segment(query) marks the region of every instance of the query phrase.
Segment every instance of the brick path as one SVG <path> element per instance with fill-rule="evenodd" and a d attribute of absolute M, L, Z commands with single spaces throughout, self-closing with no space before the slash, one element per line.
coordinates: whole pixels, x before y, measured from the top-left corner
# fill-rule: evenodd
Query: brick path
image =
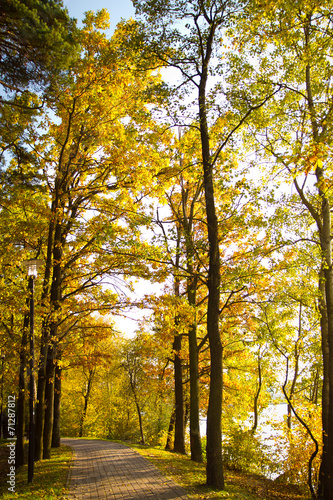
<path fill-rule="evenodd" d="M 187 500 L 186 492 L 172 481 L 163 476 L 151 463 L 129 447 L 108 441 L 96 440 L 68 439 L 62 439 L 62 443 L 74 448 L 74 461 L 70 470 L 69 499 L 74 500 L 149 500 L 172 500 L 176 499 Z"/>

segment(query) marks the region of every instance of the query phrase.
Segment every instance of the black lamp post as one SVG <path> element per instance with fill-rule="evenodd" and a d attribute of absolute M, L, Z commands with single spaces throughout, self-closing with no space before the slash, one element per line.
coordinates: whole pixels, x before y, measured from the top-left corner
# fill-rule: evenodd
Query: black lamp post
<path fill-rule="evenodd" d="M 34 365 L 34 279 L 37 278 L 38 272 L 38 268 L 43 264 L 43 260 L 31 259 L 23 262 L 27 269 L 27 273 L 29 278 L 30 306 L 30 386 L 29 409 L 29 445 L 28 468 L 28 481 L 30 484 L 33 480 L 34 470 L 35 444 L 35 388 Z"/>

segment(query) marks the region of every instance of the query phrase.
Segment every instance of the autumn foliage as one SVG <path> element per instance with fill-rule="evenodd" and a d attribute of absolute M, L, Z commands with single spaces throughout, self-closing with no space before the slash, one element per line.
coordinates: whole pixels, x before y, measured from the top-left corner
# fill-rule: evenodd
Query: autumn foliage
<path fill-rule="evenodd" d="M 6 55 L 0 66 L 2 93 L 0 100 L 0 229 L 0 333 L 1 435 L 6 432 L 5 420 L 7 395 L 17 395 L 19 465 L 23 464 L 24 433 L 28 426 L 29 372 L 29 295 L 23 261 L 32 257 L 44 260 L 35 283 L 36 429 L 36 459 L 48 459 L 51 446 L 59 446 L 60 435 L 91 436 L 158 444 L 207 462 L 207 485 L 224 489 L 223 467 L 249 471 L 308 489 L 313 499 L 333 499 L 333 426 L 333 279 L 331 247 L 332 127 L 332 2 L 285 2 L 191 1 L 171 0 L 161 4 L 148 0 L 135 0 L 137 18 L 120 22 L 112 36 L 107 36 L 108 11 L 87 12 L 82 28 L 77 28 L 59 1 L 31 10 L 27 2 L 17 2 L 13 11 L 8 1 L 0 22 L 0 48 Z M 4 34 L 24 10 L 27 18 L 15 27 L 20 36 Z M 24 39 L 25 22 L 36 31 L 36 39 Z M 53 67 L 42 42 L 52 43 Z M 131 331 L 120 325 L 123 317 L 132 317 Z"/>

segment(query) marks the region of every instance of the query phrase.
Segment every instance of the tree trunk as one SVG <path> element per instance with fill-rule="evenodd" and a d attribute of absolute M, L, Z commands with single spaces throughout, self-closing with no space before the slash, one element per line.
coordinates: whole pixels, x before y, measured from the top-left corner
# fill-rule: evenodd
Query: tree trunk
<path fill-rule="evenodd" d="M 43 446 L 43 459 L 50 459 L 51 457 L 52 429 L 53 431 L 54 405 L 54 389 L 55 367 L 55 348 L 53 344 L 49 345 L 46 367 L 46 375 L 45 398 L 45 410 L 44 423 Z"/>
<path fill-rule="evenodd" d="M 57 362 L 55 368 L 54 391 L 54 418 L 53 422 L 52 443 L 52 448 L 60 447 L 61 432 L 60 431 L 60 421 L 61 399 L 61 378 L 62 370 L 61 366 Z M 59 361 L 59 356 L 58 359 Z"/>
<path fill-rule="evenodd" d="M 93 369 L 89 369 L 89 373 L 87 382 L 86 391 L 83 395 L 84 399 L 84 406 L 82 415 L 80 425 L 79 437 L 83 437 L 83 432 L 84 422 L 86 417 L 89 400 L 91 393 L 92 383 L 95 372 L 95 368 L 91 368 Z"/>
<path fill-rule="evenodd" d="M 328 340 L 328 323 L 326 301 L 325 291 L 324 272 L 322 271 L 319 280 L 319 289 L 320 293 L 319 300 L 320 321 L 321 333 L 321 345 L 323 357 L 323 377 L 322 400 L 322 428 L 323 450 L 323 454 L 319 472 L 318 497 L 325 500 L 325 490 L 327 491 L 325 478 L 327 477 L 327 471 L 328 467 L 326 454 L 329 446 L 328 440 L 329 426 L 329 386 L 330 388 L 329 377 L 330 352 Z"/>
<path fill-rule="evenodd" d="M 199 404 L 199 375 L 198 358 L 197 335 L 197 326 L 195 322 L 189 327 L 189 357 L 190 379 L 190 436 L 191 460 L 198 462 L 203 462 L 200 431 Z M 191 305 L 196 306 L 195 289 L 188 288 L 188 300 Z"/>
<path fill-rule="evenodd" d="M 16 450 L 15 454 L 16 458 L 15 467 L 18 468 L 24 464 L 24 451 L 25 419 L 26 397 L 27 388 L 26 375 L 27 355 L 29 318 L 29 313 L 24 316 L 22 339 L 21 341 L 20 358 L 19 380 L 18 389 L 18 394 L 16 414 L 17 421 L 16 430 Z"/>
<path fill-rule="evenodd" d="M 262 386 L 262 375 L 261 360 L 260 351 L 258 354 L 258 384 L 256 393 L 254 399 L 254 420 L 252 428 L 252 432 L 254 433 L 257 429 L 258 423 L 258 402 Z"/>
<path fill-rule="evenodd" d="M 179 453 L 186 454 L 185 445 L 185 430 L 184 425 L 185 421 L 184 412 L 183 384 L 182 373 L 182 362 L 180 354 L 181 350 L 181 335 L 175 335 L 174 340 L 173 348 L 175 353 L 174 358 L 174 370 L 175 392 L 175 428 L 174 447 L 174 451 Z"/>
<path fill-rule="evenodd" d="M 137 399 L 135 394 L 135 402 L 137 410 L 139 421 L 140 433 L 141 439 L 140 443 L 143 444 L 145 444 L 145 440 L 143 430 L 143 426 L 141 410 L 139 404 L 138 400 Z"/>
<path fill-rule="evenodd" d="M 173 449 L 172 444 L 173 433 L 174 429 L 175 417 L 175 411 L 174 409 L 171 415 L 169 425 L 165 450 L 170 451 Z"/>
<path fill-rule="evenodd" d="M 320 213 L 306 199 L 302 190 L 297 185 L 297 190 L 303 202 L 307 207 L 316 222 L 318 229 L 323 259 L 320 278 L 320 289 L 325 291 L 319 305 L 322 313 L 321 327 L 322 331 L 322 343 L 324 366 L 323 403 L 323 450 L 319 478 L 319 498 L 326 500 L 333 500 L 333 360 L 333 278 L 331 241 L 332 237 L 329 192 L 325 186 L 325 178 L 323 168 L 317 163 L 315 172 L 318 196 L 321 201 L 321 208 Z M 323 139 L 319 131 L 318 118 L 319 114 L 315 108 L 312 89 L 311 65 L 307 64 L 305 71 L 305 79 L 308 110 L 312 128 L 312 138 L 314 145 L 319 146 L 318 151 Z M 304 39 L 306 48 L 310 45 L 311 25 L 311 16 L 308 16 L 304 29 Z"/>
<path fill-rule="evenodd" d="M 54 382 L 55 370 L 56 344 L 58 332 L 58 322 L 57 313 L 61 307 L 61 292 L 62 270 L 62 261 L 64 241 L 62 231 L 62 224 L 58 221 L 55 225 L 52 253 L 53 251 L 53 270 L 50 294 L 51 323 L 50 326 L 50 336 L 46 367 L 45 400 L 44 402 L 45 406 L 43 441 L 43 458 L 50 459 L 51 449 L 54 411 Z"/>
<path fill-rule="evenodd" d="M 185 422 L 184 405 L 183 384 L 181 348 L 182 339 L 178 332 L 179 326 L 179 318 L 176 316 L 174 320 L 176 332 L 174 336 L 173 348 L 174 354 L 174 365 L 175 411 L 175 424 L 174 447 L 174 451 L 182 454 L 186 454 L 185 445 Z M 181 230 L 177 225 L 177 250 L 175 262 L 175 266 L 177 271 L 179 270 L 180 254 Z M 177 299 L 180 297 L 180 278 L 175 274 L 174 281 L 174 292 Z"/>
<path fill-rule="evenodd" d="M 44 336 L 42 343 L 38 368 L 38 383 L 37 390 L 36 413 L 35 442 L 35 461 L 42 460 L 43 456 L 43 441 L 44 431 L 45 397 L 46 375 L 46 361 L 47 357 L 48 347 L 47 341 Z"/>
<path fill-rule="evenodd" d="M 320 314 L 321 336 L 321 344 L 323 359 L 323 371 L 322 394 L 322 420 L 323 442 L 327 439 L 328 429 L 329 400 L 329 374 L 328 369 L 330 352 L 329 354 L 328 333 L 328 323 L 325 290 L 324 273 L 322 268 L 319 278 L 319 298 L 318 305 Z"/>
<path fill-rule="evenodd" d="M 189 347 L 190 369 L 190 436 L 191 460 L 198 462 L 203 462 L 202 451 L 200 429 L 199 402 L 199 386 L 198 363 L 197 333 L 196 324 L 191 326 L 189 333 Z"/>
<path fill-rule="evenodd" d="M 324 350 L 328 345 L 328 362 L 324 368 L 326 372 L 324 376 L 328 378 L 328 394 L 329 398 L 328 405 L 328 413 L 326 408 L 323 409 L 323 424 L 327 426 L 327 437 L 324 441 L 323 453 L 322 457 L 323 465 L 321 471 L 322 474 L 320 482 L 323 489 L 323 498 L 326 500 L 333 500 L 333 364 L 332 360 L 333 356 L 333 278 L 332 265 L 331 242 L 331 232 L 330 207 L 327 199 L 323 197 L 323 231 L 321 237 L 322 247 L 326 263 L 324 267 L 325 285 L 325 294 L 328 323 L 327 336 L 327 341 L 324 337 L 322 341 Z M 323 405 L 327 402 L 323 400 Z M 325 390 L 326 388 L 326 379 L 325 381 Z"/>
<path fill-rule="evenodd" d="M 48 348 L 49 328 L 47 312 L 45 313 L 42 324 L 42 329 L 40 355 L 38 367 L 36 405 L 35 410 L 36 414 L 35 431 L 35 460 L 38 461 L 42 459 L 43 455 L 44 418 L 45 385 L 46 383 L 46 364 Z M 54 234 L 54 220 L 52 216 L 49 225 L 47 248 L 47 253 L 42 295 L 41 302 L 43 307 L 48 311 L 51 273 L 52 267 L 52 253 Z M 54 201 L 52 204 L 52 214 L 56 214 L 56 207 Z"/>
<path fill-rule="evenodd" d="M 213 168 L 211 164 L 209 139 L 206 109 L 206 85 L 208 73 L 208 64 L 213 44 L 207 40 L 207 53 L 205 57 L 206 61 L 201 78 L 199 92 L 199 109 L 201 142 L 204 177 L 204 186 L 209 249 L 208 290 L 207 327 L 207 333 L 209 340 L 211 365 L 210 370 L 210 377 L 209 400 L 207 415 L 207 465 L 206 469 L 207 485 L 220 489 L 224 489 L 224 480 L 222 460 L 222 431 L 221 427 L 222 409 L 222 392 L 223 388 L 222 369 L 222 361 L 223 351 L 219 328 L 220 286 L 220 263 L 218 229 L 218 223 L 215 205 L 213 178 Z M 209 36 L 212 40 L 214 36 L 214 30 L 212 29 Z"/>
<path fill-rule="evenodd" d="M 136 407 L 139 421 L 140 434 L 141 438 L 141 444 L 145 444 L 144 434 L 143 430 L 143 426 L 142 415 L 140 405 L 137 396 L 135 386 L 133 382 L 133 380 L 131 377 L 131 387 L 134 397 Z"/>
<path fill-rule="evenodd" d="M 194 249 L 194 236 L 193 232 L 194 208 L 200 196 L 202 190 L 200 182 L 196 187 L 188 210 L 188 190 L 182 184 L 182 223 L 185 237 L 186 259 L 188 277 L 187 280 L 187 293 L 188 303 L 193 307 L 194 315 L 193 323 L 189 327 L 188 333 L 189 351 L 190 390 L 190 438 L 191 460 L 198 462 L 203 462 L 200 429 L 200 417 L 199 394 L 199 370 L 198 355 L 196 315 L 195 311 L 196 305 L 197 277 L 193 268 L 193 263 L 195 258 Z"/>

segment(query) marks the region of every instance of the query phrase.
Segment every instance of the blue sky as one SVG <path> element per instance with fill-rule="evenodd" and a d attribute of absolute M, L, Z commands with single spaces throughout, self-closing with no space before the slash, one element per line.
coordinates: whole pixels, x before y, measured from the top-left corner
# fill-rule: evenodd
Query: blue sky
<path fill-rule="evenodd" d="M 130 17 L 134 17 L 134 9 L 131 0 L 63 0 L 64 4 L 68 9 L 70 17 L 76 18 L 79 22 L 84 18 L 84 12 L 89 10 L 96 11 L 106 7 L 110 14 L 110 23 L 112 31 L 113 31 L 116 25 L 122 18 L 129 19 Z"/>

